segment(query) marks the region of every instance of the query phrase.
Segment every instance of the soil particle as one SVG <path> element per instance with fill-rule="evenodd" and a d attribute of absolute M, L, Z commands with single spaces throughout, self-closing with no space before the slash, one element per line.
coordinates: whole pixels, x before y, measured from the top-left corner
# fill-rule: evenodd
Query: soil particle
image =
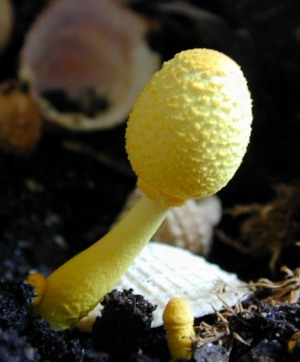
<path fill-rule="evenodd" d="M 104 307 L 102 311 L 102 316 L 97 318 L 92 330 L 92 343 L 94 348 L 99 351 L 108 351 L 111 355 L 113 361 L 118 361 L 122 358 L 126 359 L 132 354 L 143 348 L 148 337 L 152 320 L 152 313 L 155 307 L 148 302 L 140 295 L 134 295 L 132 290 L 120 292 L 116 290 L 107 295 L 102 303 Z"/>
<path fill-rule="evenodd" d="M 244 362 L 251 362 L 255 361 L 264 362 L 283 362 L 288 360 L 284 358 L 284 349 L 278 341 L 263 340 L 241 357 L 239 361 Z"/>
<path fill-rule="evenodd" d="M 4 331 L 0 327 L 0 362 L 13 362 L 20 361 L 25 362 L 36 361 L 40 361 L 40 356 L 36 351 L 30 344 L 26 342 L 26 337 L 20 336 L 17 330 L 13 329 L 8 329 Z"/>
<path fill-rule="evenodd" d="M 27 326 L 28 327 L 27 336 L 32 345 L 38 350 L 41 356 L 41 361 L 54 361 L 79 362 L 83 360 L 84 353 L 84 349 L 76 335 L 74 330 L 58 331 L 53 331 L 49 326 L 48 322 L 38 317 L 34 317 Z"/>
<path fill-rule="evenodd" d="M 193 361 L 198 362 L 206 362 L 213 361 L 224 362 L 228 362 L 229 360 L 229 354 L 226 348 L 210 343 L 208 343 L 196 350 L 193 356 Z"/>
<path fill-rule="evenodd" d="M 28 308 L 31 302 L 34 295 L 33 287 L 23 282 L 0 282 L 0 327 L 4 330 L 11 328 L 15 328 L 19 330 L 23 330 L 28 316 Z"/>

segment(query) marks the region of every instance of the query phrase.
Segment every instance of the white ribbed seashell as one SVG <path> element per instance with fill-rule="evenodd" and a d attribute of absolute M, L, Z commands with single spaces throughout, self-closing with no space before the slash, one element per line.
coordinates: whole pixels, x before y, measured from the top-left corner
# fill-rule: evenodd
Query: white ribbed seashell
<path fill-rule="evenodd" d="M 197 256 L 188 251 L 160 243 L 150 242 L 145 248 L 117 285 L 116 289 L 127 289 L 132 288 L 136 294 L 141 294 L 153 304 L 158 305 L 154 313 L 154 319 L 152 323 L 152 327 L 162 325 L 162 314 L 165 306 L 170 299 L 175 296 L 184 298 L 190 303 L 195 317 L 200 317 L 212 313 L 216 310 L 224 309 L 224 302 L 231 306 L 244 298 L 248 294 L 248 290 L 243 282 L 239 280 L 235 274 L 225 272 L 216 265 L 208 263 L 203 257 Z"/>
<path fill-rule="evenodd" d="M 115 1 L 107 0 L 57 0 L 51 2 L 34 23 L 27 35 L 21 53 L 19 75 L 21 79 L 29 84 L 31 91 L 39 102 L 46 119 L 64 127 L 79 131 L 92 131 L 98 129 L 111 127 L 120 123 L 126 119 L 137 96 L 151 76 L 160 67 L 160 57 L 150 49 L 146 42 L 147 22 L 128 8 Z"/>
<path fill-rule="evenodd" d="M 235 274 L 224 271 L 216 265 L 209 263 L 202 257 L 183 249 L 157 242 L 149 242 L 125 274 L 116 285 L 116 289 L 121 290 L 132 288 L 135 294 L 143 295 L 148 301 L 157 306 L 154 312 L 154 317 L 151 327 L 157 327 L 162 325 L 162 317 L 163 311 L 168 301 L 174 297 L 180 297 L 186 299 L 190 304 L 195 317 L 199 317 L 207 315 L 223 309 L 225 305 L 234 306 L 238 301 L 243 300 L 251 293 L 245 283 L 238 279 Z M 96 315 L 101 313 L 98 306 L 91 314 L 80 322 L 78 326 L 84 330 L 88 330 Z"/>
<path fill-rule="evenodd" d="M 207 255 L 211 248 L 213 231 L 214 226 L 220 221 L 222 210 L 221 203 L 218 197 L 214 195 L 201 200 L 190 200 L 186 202 L 186 204 L 180 207 L 174 207 L 169 210 L 166 218 L 153 237 L 154 240 L 159 240 L 164 243 L 184 248 L 201 255 Z M 117 219 L 118 221 L 126 214 L 142 195 L 141 191 L 136 188 L 128 197 L 123 209 Z"/>
<path fill-rule="evenodd" d="M 0 52 L 2 52 L 5 48 L 9 40 L 11 33 L 13 25 L 13 12 L 11 2 L 11 0 L 0 0 Z"/>

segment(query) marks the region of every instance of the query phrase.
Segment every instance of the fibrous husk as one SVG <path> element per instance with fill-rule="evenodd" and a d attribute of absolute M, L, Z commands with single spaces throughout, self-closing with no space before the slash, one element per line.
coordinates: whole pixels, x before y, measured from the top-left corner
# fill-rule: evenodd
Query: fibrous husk
<path fill-rule="evenodd" d="M 40 139 L 42 131 L 42 119 L 39 107 L 24 87 L 16 81 L 6 81 L 0 85 L 0 147 L 6 150 L 18 153 L 26 153 L 32 151 L 38 143 Z"/>
<path fill-rule="evenodd" d="M 236 223 L 240 218 L 238 234 L 235 238 L 223 230 L 216 231 L 221 241 L 233 247 L 240 252 L 257 257 L 265 256 L 269 257 L 269 269 L 274 273 L 278 267 L 282 265 L 281 257 L 287 251 L 287 260 L 289 265 L 293 265 L 297 262 L 299 253 L 299 247 L 300 225 L 299 219 L 300 211 L 300 188 L 299 184 L 278 184 L 275 188 L 276 195 L 273 199 L 264 204 L 256 204 L 236 205 L 233 208 L 225 210 L 225 214 L 234 219 Z"/>

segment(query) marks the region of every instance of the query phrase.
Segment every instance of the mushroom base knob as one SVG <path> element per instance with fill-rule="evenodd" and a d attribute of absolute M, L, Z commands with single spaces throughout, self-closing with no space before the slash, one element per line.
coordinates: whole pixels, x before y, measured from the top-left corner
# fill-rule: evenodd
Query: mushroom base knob
<path fill-rule="evenodd" d="M 252 112 L 252 103 L 246 80 L 238 64 L 226 55 L 217 51 L 206 49 L 193 49 L 178 53 L 173 59 L 164 63 L 162 69 L 155 73 L 138 98 L 130 115 L 126 132 L 126 147 L 132 167 L 138 177 L 138 185 L 149 196 L 168 206 L 182 205 L 186 200 L 206 197 L 217 192 L 228 183 L 238 168 L 246 151 L 251 132 Z"/>

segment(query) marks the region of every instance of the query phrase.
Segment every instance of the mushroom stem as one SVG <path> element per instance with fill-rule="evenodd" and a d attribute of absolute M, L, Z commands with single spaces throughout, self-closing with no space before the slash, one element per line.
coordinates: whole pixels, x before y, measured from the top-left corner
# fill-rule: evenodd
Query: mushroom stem
<path fill-rule="evenodd" d="M 164 327 L 166 331 L 167 342 L 169 350 L 172 360 L 183 359 L 191 359 L 192 355 L 192 343 L 195 336 L 195 331 L 193 326 L 194 320 L 193 313 L 189 304 L 186 300 L 181 298 L 175 297 L 170 300 L 166 306 L 163 315 Z"/>
<path fill-rule="evenodd" d="M 168 208 L 155 201 L 144 196 L 112 230 L 97 242 L 71 259 L 56 270 L 47 278 L 44 293 L 39 304 L 33 307 L 35 312 L 41 315 L 50 322 L 51 326 L 56 329 L 64 329 L 75 325 L 81 317 L 85 316 L 107 293 L 111 291 L 155 232 L 165 218 Z"/>

